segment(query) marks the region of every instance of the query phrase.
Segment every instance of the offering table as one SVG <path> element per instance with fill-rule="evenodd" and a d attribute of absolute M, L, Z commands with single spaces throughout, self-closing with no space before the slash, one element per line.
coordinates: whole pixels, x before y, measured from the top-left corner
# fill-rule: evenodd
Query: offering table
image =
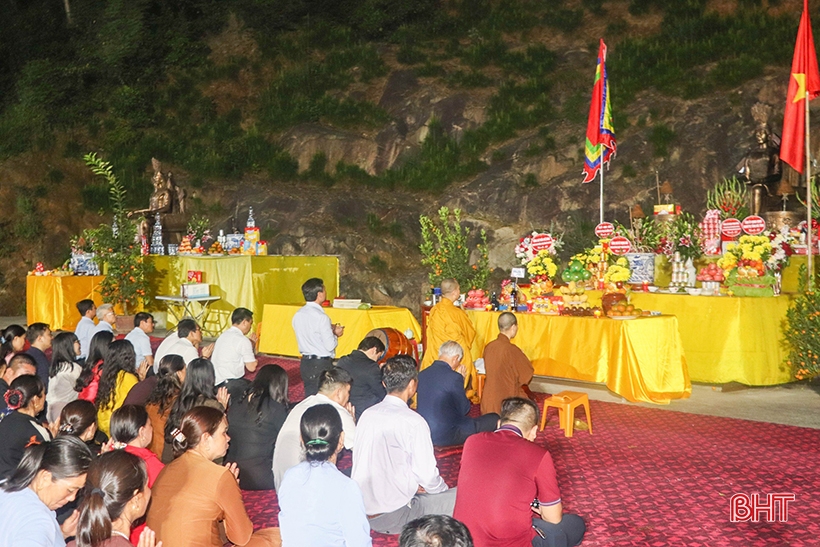
<path fill-rule="evenodd" d="M 519 331 L 513 342 L 530 358 L 537 375 L 565 378 L 606 384 L 610 390 L 631 402 L 669 403 L 671 399 L 687 398 L 692 394 L 686 359 L 678 330 L 678 319 L 673 316 L 644 317 L 632 320 L 617 320 L 606 318 L 555 316 L 530 313 L 517 313 Z M 478 334 L 472 348 L 475 356 L 483 355 L 484 346 L 498 336 L 497 320 L 500 312 L 466 311 Z"/>
<path fill-rule="evenodd" d="M 410 329 L 416 341 L 421 340 L 421 327 L 409 309 L 389 306 L 375 306 L 367 310 L 351 309 L 323 308 L 333 323 L 341 323 L 345 328 L 343 336 L 339 338 L 335 356 L 340 357 L 351 353 L 371 330 L 381 328 L 393 328 L 403 332 Z M 266 304 L 264 308 L 258 349 L 262 353 L 296 357 L 300 356 L 292 323 L 292 318 L 302 305 Z"/>
<path fill-rule="evenodd" d="M 264 305 L 270 303 L 282 304 L 304 302 L 300 286 L 310 277 L 318 277 L 324 280 L 329 299 L 338 294 L 339 278 L 339 265 L 337 256 L 273 256 L 228 255 L 220 257 L 200 256 L 172 256 L 152 255 L 147 258 L 156 267 L 151 279 L 152 295 L 171 295 L 180 294 L 180 286 L 187 281 L 187 271 L 201 271 L 203 276 L 202 282 L 210 285 L 210 296 L 221 297 L 210 308 L 209 323 L 214 323 L 210 330 L 217 334 L 230 326 L 230 315 L 236 307 L 244 307 L 252 310 L 256 323 L 262 319 Z M 175 324 L 173 316 L 169 315 L 169 323 Z"/>
<path fill-rule="evenodd" d="M 26 305 L 27 323 L 42 322 L 48 324 L 53 331 L 62 330 L 73 331 L 81 318 L 75 304 L 81 300 L 91 299 L 99 306 L 103 302 L 98 290 L 104 276 L 79 276 L 29 275 L 26 279 Z"/>
<path fill-rule="evenodd" d="M 631 301 L 638 308 L 676 315 L 692 381 L 719 384 L 734 382 L 755 386 L 773 385 L 787 383 L 794 380 L 785 364 L 786 354 L 782 345 L 781 325 L 791 304 L 792 297 L 784 295 L 775 297 L 697 296 L 632 292 Z"/>

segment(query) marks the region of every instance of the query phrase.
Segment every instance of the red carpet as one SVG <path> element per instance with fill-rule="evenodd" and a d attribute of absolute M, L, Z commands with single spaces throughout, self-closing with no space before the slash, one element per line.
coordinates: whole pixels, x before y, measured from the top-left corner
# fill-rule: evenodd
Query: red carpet
<path fill-rule="evenodd" d="M 820 508 L 820 430 L 770 424 L 591 401 L 594 436 L 582 431 L 567 439 L 554 423 L 539 435 L 537 442 L 549 448 L 554 458 L 566 510 L 584 516 L 588 530 L 582 546 L 786 546 L 795 547 L 820 545 L 820 524 L 816 523 Z M 793 493 L 797 499 L 789 504 L 788 523 L 732 523 L 729 519 L 729 498 L 735 493 Z M 248 512 L 257 527 L 277 525 L 278 506 L 275 492 L 244 492 Z M 437 452 L 441 473 L 450 486 L 455 486 L 460 462 L 460 450 L 448 449 Z M 277 363 L 289 370 L 291 401 L 299 401 L 303 393 L 297 361 L 262 357 L 262 364 Z M 396 537 L 373 534 L 375 546 L 397 546 Z M 339 461 L 342 468 L 351 466 L 349 452 Z"/>

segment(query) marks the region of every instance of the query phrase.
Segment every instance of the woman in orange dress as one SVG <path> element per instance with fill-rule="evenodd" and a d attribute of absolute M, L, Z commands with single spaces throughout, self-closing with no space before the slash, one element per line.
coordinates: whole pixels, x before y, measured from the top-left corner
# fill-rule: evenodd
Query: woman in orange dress
<path fill-rule="evenodd" d="M 250 547 L 280 547 L 279 528 L 262 529 L 254 533 L 252 523 L 247 515 L 237 480 L 239 471 L 235 464 L 223 467 L 213 462 L 226 454 L 230 438 L 227 433 L 228 423 L 223 411 L 212 407 L 196 406 L 185 414 L 178 429 L 173 430 L 173 445 L 177 458 L 163 469 L 154 485 L 152 503 L 148 513 L 147 526 L 156 532 L 156 538 L 166 547 L 222 547 L 224 543 L 222 532 L 235 546 Z"/>

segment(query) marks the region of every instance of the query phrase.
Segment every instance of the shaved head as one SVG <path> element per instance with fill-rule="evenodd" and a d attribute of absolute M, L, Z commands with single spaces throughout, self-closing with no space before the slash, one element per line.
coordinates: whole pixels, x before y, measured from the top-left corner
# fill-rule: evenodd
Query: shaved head
<path fill-rule="evenodd" d="M 440 286 L 442 295 L 449 295 L 460 290 L 459 282 L 453 278 L 442 279 Z"/>
<path fill-rule="evenodd" d="M 502 312 L 498 318 L 498 325 L 499 331 L 503 332 L 508 330 L 513 326 L 517 325 L 517 320 L 516 316 L 512 313 L 508 312 Z"/>

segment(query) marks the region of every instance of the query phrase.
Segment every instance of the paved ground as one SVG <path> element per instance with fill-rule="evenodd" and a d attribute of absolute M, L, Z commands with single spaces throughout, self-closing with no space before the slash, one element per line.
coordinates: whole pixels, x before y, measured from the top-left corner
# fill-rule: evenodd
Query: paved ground
<path fill-rule="evenodd" d="M 642 406 L 691 413 L 735 418 L 820 429 L 820 382 L 811 386 L 805 383 L 796 383 L 778 386 L 760 387 L 748 387 L 737 384 L 718 386 L 701 384 L 693 385 L 691 398 L 673 401 L 668 405 L 656 405 L 638 402 Z M 631 404 L 599 384 L 593 384 L 553 378 L 537 377 L 529 386 L 535 391 L 550 393 L 571 389 L 588 392 L 590 399 L 627 404 Z M 0 328 L 15 323 L 25 325 L 26 317 L 0 317 Z M 155 336 L 164 336 L 164 332 L 156 331 Z"/>

